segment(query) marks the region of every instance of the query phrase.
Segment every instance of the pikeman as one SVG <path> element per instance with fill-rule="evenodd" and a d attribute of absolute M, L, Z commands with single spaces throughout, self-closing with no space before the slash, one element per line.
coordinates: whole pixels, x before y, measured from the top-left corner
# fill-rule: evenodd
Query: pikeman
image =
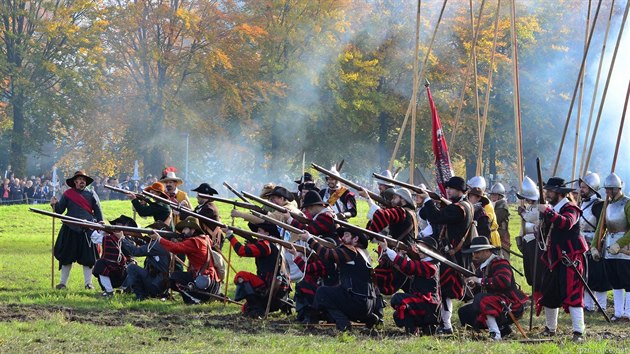
<path fill-rule="evenodd" d="M 142 217 L 153 217 L 155 222 L 160 221 L 164 222 L 172 228 L 173 228 L 173 219 L 170 206 L 160 201 L 155 202 L 145 198 L 140 198 L 134 193 L 128 193 L 127 195 L 129 199 L 131 199 L 132 204 L 137 213 Z M 169 197 L 166 193 L 166 189 L 165 185 L 159 182 L 156 182 L 151 185 L 144 188 L 144 191 L 168 199 Z"/>
<path fill-rule="evenodd" d="M 97 260 L 92 272 L 97 278 L 102 289 L 104 291 L 101 296 L 105 298 L 112 298 L 114 289 L 120 287 L 127 276 L 127 259 L 121 246 L 125 237 L 122 231 L 114 231 L 110 232 L 100 231 L 94 231 L 92 237 L 93 241 L 97 234 L 100 241 L 94 243 L 101 243 L 103 248 L 101 258 Z M 116 219 L 110 221 L 110 225 L 115 225 L 136 227 L 138 226 L 133 219 L 124 215 L 122 215 Z"/>
<path fill-rule="evenodd" d="M 329 176 L 326 176 L 326 181 L 327 187 L 319 191 L 319 193 L 323 201 L 328 204 L 336 215 L 339 220 L 345 220 L 357 216 L 357 211 L 355 195 L 347 188 L 341 185 L 339 181 L 333 177 Z M 340 175 L 334 165 L 331 170 L 336 176 Z"/>
<path fill-rule="evenodd" d="M 187 193 L 177 188 L 183 184 L 183 180 L 175 175 L 176 169 L 173 167 L 168 167 L 162 171 L 162 178 L 158 181 L 165 185 L 165 192 L 168 196 L 167 198 L 174 202 L 178 203 L 180 205 L 189 209 L 192 209 L 192 205 L 188 197 Z M 178 210 L 173 210 L 173 221 L 176 225 L 180 220 L 180 216 Z M 185 218 L 183 215 L 181 219 Z"/>
<path fill-rule="evenodd" d="M 54 256 L 58 260 L 61 271 L 61 279 L 56 289 L 66 289 L 72 263 L 76 262 L 83 266 L 84 283 L 85 289 L 94 289 L 92 282 L 92 269 L 98 256 L 96 245 L 91 240 L 86 230 L 78 226 L 64 224 L 60 230 L 54 246 Z M 66 184 L 71 188 L 64 192 L 59 201 L 53 196 L 50 203 L 55 213 L 61 214 L 67 210 L 66 215 L 90 221 L 102 222 L 103 218 L 99 198 L 95 192 L 85 188 L 94 181 L 81 170 L 76 172 L 72 177 L 67 179 Z"/>
<path fill-rule="evenodd" d="M 279 256 L 279 250 L 275 243 L 262 239 L 242 245 L 235 237 L 232 231 L 225 229 L 226 236 L 237 255 L 241 257 L 254 257 L 256 265 L 256 274 L 240 270 L 235 276 L 234 281 L 236 285 L 235 296 L 236 302 L 245 298 L 246 302 L 242 308 L 243 315 L 254 318 L 259 318 L 265 316 L 269 296 L 272 296 L 268 312 L 273 312 L 283 309 L 290 311 L 284 307 L 290 291 L 289 281 L 282 269 L 282 262 L 278 262 Z M 281 239 L 279 231 L 277 226 L 268 222 L 254 224 L 249 222 L 249 228 L 255 232 Z"/>
<path fill-rule="evenodd" d="M 494 207 L 494 211 L 496 216 L 496 222 L 498 225 L 498 233 L 500 237 L 502 250 L 501 251 L 502 256 L 509 261 L 510 257 L 511 239 L 509 231 L 509 220 L 510 214 L 506 198 L 506 190 L 502 183 L 496 183 L 491 189 L 489 195 L 491 201 Z"/>
<path fill-rule="evenodd" d="M 458 176 L 453 176 L 445 183 L 446 191 L 450 203 L 440 209 L 427 193 L 423 193 L 425 214 L 429 222 L 442 225 L 439 240 L 440 245 L 450 260 L 465 268 L 469 267 L 470 259 L 461 252 L 467 247 L 476 232 L 473 221 L 474 212 L 471 203 L 465 200 L 465 193 L 467 189 L 465 180 Z M 442 319 L 442 325 L 436 333 L 449 335 L 453 333 L 451 321 L 452 313 L 452 299 L 461 299 L 464 295 L 464 285 L 462 276 L 452 268 L 441 264 L 440 269 L 440 288 L 442 299 L 441 315 Z"/>
<path fill-rule="evenodd" d="M 604 181 L 607 201 L 597 227 L 591 248 L 591 253 L 594 260 L 598 260 L 602 254 L 607 277 L 613 290 L 614 314 L 611 321 L 626 322 L 630 321 L 630 284 L 630 251 L 628 246 L 630 242 L 630 198 L 623 193 L 623 182 L 617 174 L 611 173 Z"/>
<path fill-rule="evenodd" d="M 340 228 L 336 230 L 341 238 L 341 245 L 333 249 L 322 246 L 307 232 L 301 235 L 302 240 L 307 242 L 323 261 L 336 263 L 339 269 L 340 277 L 340 284 L 335 286 L 321 286 L 316 290 L 314 307 L 316 311 L 323 311 L 334 321 L 337 329 L 344 332 L 352 327 L 350 321 L 360 321 L 365 323 L 366 327 L 371 328 L 382 319 L 373 312 L 378 308 L 376 290 L 372 285 L 371 272 L 372 268 L 371 261 L 367 248 L 368 243 L 367 237 L 362 233 L 356 232 L 352 229 Z M 313 323 L 319 323 L 316 313 L 312 315 L 309 320 Z"/>
<path fill-rule="evenodd" d="M 391 202 L 392 208 L 381 208 L 374 203 L 365 189 L 360 192 L 361 196 L 367 199 L 370 209 L 368 213 L 369 222 L 367 228 L 369 231 L 379 232 L 388 227 L 390 237 L 408 245 L 414 244 L 416 238 L 418 225 L 414 201 L 409 190 L 405 188 L 396 188 Z M 408 278 L 393 266 L 392 262 L 386 257 L 379 257 L 379 265 L 375 268 L 376 282 L 382 294 L 391 295 L 407 283 Z"/>
<path fill-rule="evenodd" d="M 123 238 L 122 248 L 124 252 L 135 257 L 146 257 L 144 263 L 144 268 L 132 263 L 127 265 L 127 277 L 125 281 L 135 295 L 137 300 L 143 300 L 150 297 L 160 297 L 165 294 L 169 287 L 169 272 L 171 260 L 171 254 L 158 242 L 153 241 L 138 246 L 128 238 Z M 159 221 L 148 226 L 148 228 L 159 230 L 166 230 L 171 228 L 163 222 Z"/>
<path fill-rule="evenodd" d="M 479 287 L 480 292 L 475 295 L 473 301 L 459 308 L 458 313 L 462 326 L 468 325 L 476 329 L 488 328 L 491 340 L 500 340 L 512 332 L 511 323 L 522 316 L 524 312 L 524 306 L 527 301 L 527 295 L 522 292 L 515 280 L 510 263 L 505 259 L 493 253 L 499 249 L 491 244 L 485 236 L 478 236 L 473 239 L 469 248 L 462 252 L 472 255 L 472 261 L 477 268 L 476 276 L 465 278 L 466 283 L 472 287 Z"/>
<path fill-rule="evenodd" d="M 490 230 L 489 240 L 492 244 L 496 246 L 500 246 L 501 242 L 500 235 L 498 231 L 498 224 L 497 217 L 495 211 L 494 206 L 486 196 L 486 199 L 482 200 L 482 205 L 485 212 L 488 218 L 488 223 Z M 468 188 L 472 189 L 475 188 L 479 188 L 481 191 L 481 196 L 485 197 L 487 185 L 485 178 L 482 176 L 475 176 L 467 182 Z"/>
<path fill-rule="evenodd" d="M 522 183 L 520 192 L 516 194 L 517 198 L 524 201 L 524 205 L 518 207 L 518 213 L 522 220 L 521 234 L 516 239 L 516 243 L 523 256 L 523 268 L 526 280 L 529 285 L 533 287 L 533 295 L 536 305 L 541 296 L 540 289 L 542 285 L 542 275 L 545 269 L 541 264 L 535 265 L 539 261 L 536 257 L 536 248 L 539 247 L 543 251 L 545 246 L 541 240 L 539 228 L 539 212 L 537 206 L 540 196 L 536 183 L 526 175 Z"/>
<path fill-rule="evenodd" d="M 201 194 L 208 195 L 216 195 L 219 193 L 207 183 L 202 183 L 196 188 L 191 190 L 198 193 L 197 198 L 198 204 L 193 211 L 197 214 L 201 215 L 220 222 L 221 220 L 218 209 L 214 203 L 210 200 L 201 196 Z M 219 226 L 205 220 L 199 220 L 201 227 L 206 235 L 210 236 L 213 243 L 213 247 L 216 249 L 221 250 L 224 242 L 224 236 L 222 231 Z M 181 216 L 185 218 L 191 215 L 182 210 Z"/>
<path fill-rule="evenodd" d="M 389 248 L 386 241 L 379 241 L 379 245 L 389 259 L 405 274 L 411 278 L 411 283 L 407 292 L 394 294 L 391 300 L 391 305 L 394 310 L 393 317 L 397 327 L 404 327 L 407 333 L 415 335 L 420 334 L 430 335 L 435 332 L 435 327 L 439 322 L 440 295 L 439 286 L 439 262 L 418 251 L 417 252 L 421 258 L 417 260 L 411 260 L 402 250 L 399 255 L 393 250 Z M 423 237 L 417 241 L 437 251 L 437 243 L 433 237 Z"/>
<path fill-rule="evenodd" d="M 173 253 L 181 253 L 187 255 L 190 264 L 188 272 L 179 271 L 173 272 L 170 277 L 170 288 L 180 293 L 183 299 L 186 304 L 197 304 L 209 300 L 212 296 L 207 293 L 218 295 L 220 288 L 220 278 L 214 266 L 211 250 L 212 246 L 212 242 L 208 236 L 204 234 L 196 218 L 192 217 L 188 217 L 176 224 L 175 229 L 183 235 L 184 239 L 180 242 L 174 242 L 161 237 L 156 232 L 149 236 L 154 240 L 158 240 L 161 245 L 167 250 Z"/>
<path fill-rule="evenodd" d="M 573 189 L 565 187 L 564 179 L 557 177 L 551 177 L 543 187 L 545 191 L 545 200 L 549 203 L 539 204 L 538 208 L 543 217 L 544 226 L 542 230 L 546 230 L 546 251 L 542 253 L 540 258 L 545 268 L 542 281 L 540 303 L 545 309 L 546 325 L 543 336 L 552 336 L 556 334 L 558 315 L 558 308 L 563 307 L 565 311 L 570 313 L 573 331 L 573 341 L 579 342 L 583 341 L 584 325 L 583 299 L 584 287 L 576 270 L 584 274 L 583 255 L 588 248 L 580 232 L 579 220 L 582 213 L 580 209 L 568 196 Z M 576 268 L 564 263 L 567 257 L 570 263 L 576 263 Z M 562 259 L 565 252 L 566 258 Z"/>
<path fill-rule="evenodd" d="M 583 236 L 588 245 L 592 244 L 595 234 L 595 230 L 599 222 L 599 220 L 604 203 L 598 191 L 601 183 L 600 176 L 596 173 L 588 172 L 585 176 L 579 180 L 581 202 L 580 206 L 582 213 L 580 220 L 580 228 Z M 604 310 L 607 306 L 607 292 L 612 289 L 607 277 L 605 269 L 604 262 L 594 261 L 589 248 L 586 254 L 587 266 L 587 284 L 593 291 L 596 299 Z M 593 312 L 597 311 L 593 298 L 589 294 L 584 294 L 584 309 L 588 312 Z"/>

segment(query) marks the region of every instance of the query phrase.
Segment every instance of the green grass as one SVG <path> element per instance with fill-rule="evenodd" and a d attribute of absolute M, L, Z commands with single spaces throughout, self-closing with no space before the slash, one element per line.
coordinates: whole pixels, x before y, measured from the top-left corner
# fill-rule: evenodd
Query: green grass
<path fill-rule="evenodd" d="M 587 342 L 580 346 L 567 342 L 570 326 L 569 316 L 561 313 L 559 328 L 563 334 L 554 343 L 524 344 L 513 341 L 502 343 L 492 343 L 476 339 L 478 335 L 458 329 L 456 313 L 453 319 L 457 332 L 455 338 L 409 337 L 393 325 L 391 307 L 386 309 L 385 329 L 377 334 L 369 334 L 359 329 L 347 334 L 338 334 L 330 328 L 305 329 L 291 323 L 283 314 L 273 314 L 268 320 L 250 320 L 239 316 L 239 306 L 212 303 L 195 306 L 184 306 L 178 296 L 176 301 L 151 300 L 137 303 L 131 295 L 116 295 L 113 300 L 103 300 L 96 297 L 97 291 L 84 291 L 81 268 L 77 265 L 72 269 L 67 291 L 57 291 L 50 288 L 52 218 L 28 212 L 28 205 L 0 207 L 0 352 L 165 352 L 205 352 L 216 350 L 223 352 L 245 351 L 250 352 L 331 352 L 341 353 L 363 351 L 391 353 L 417 352 L 421 350 L 470 353 L 503 352 L 527 353 L 592 352 L 623 352 L 628 343 L 623 325 L 607 325 L 599 315 L 587 315 Z M 132 215 L 129 201 L 107 201 L 102 203 L 106 219 L 112 219 L 121 214 Z M 236 257 L 233 253 L 232 262 L 236 269 L 255 270 L 254 260 Z M 354 224 L 364 225 L 367 206 L 360 201 L 359 206 L 361 218 L 353 219 Z M 224 221 L 229 219 L 229 206 L 221 205 L 220 211 Z M 514 216 L 511 227 L 513 237 L 519 232 L 518 220 Z M 539 331 L 544 321 L 542 317 L 534 320 L 535 332 Z M 519 259 L 512 257 L 512 264 L 521 271 L 522 265 Z M 138 218 L 140 226 L 148 225 L 151 221 Z M 236 220 L 236 226 L 247 228 L 243 220 Z M 55 261 L 55 285 L 60 280 Z M 234 285 L 230 284 L 228 294 L 233 295 Z M 55 237 L 61 225 L 56 220 Z M 517 275 L 519 284 L 526 284 L 523 278 Z M 527 330 L 528 319 L 520 320 Z M 223 254 L 228 255 L 227 243 Z M 34 206 L 47 210 L 48 206 Z"/>

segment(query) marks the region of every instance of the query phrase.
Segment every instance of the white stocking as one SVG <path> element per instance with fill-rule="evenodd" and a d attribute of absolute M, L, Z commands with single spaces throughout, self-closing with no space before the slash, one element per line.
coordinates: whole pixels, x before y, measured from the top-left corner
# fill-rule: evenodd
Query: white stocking
<path fill-rule="evenodd" d="M 61 275 L 60 284 L 67 285 L 67 283 L 71 269 L 72 269 L 72 264 L 67 264 L 69 265 L 62 265 L 61 270 Z"/>
<path fill-rule="evenodd" d="M 583 308 L 581 307 L 569 307 L 569 310 L 571 318 L 573 331 L 574 332 L 584 333 L 584 317 Z"/>
<path fill-rule="evenodd" d="M 624 289 L 614 289 L 613 291 L 614 305 L 614 316 L 618 318 L 622 317 L 624 313 L 624 305 L 625 307 L 624 298 Z"/>
<path fill-rule="evenodd" d="M 544 309 L 546 320 L 546 327 L 550 330 L 555 332 L 557 328 L 558 316 L 558 308 L 552 308 L 544 307 Z"/>
<path fill-rule="evenodd" d="M 452 299 L 448 298 L 446 298 L 442 308 L 441 311 L 441 315 L 444 329 L 451 329 L 452 327 L 451 321 L 452 313 Z"/>
<path fill-rule="evenodd" d="M 113 289 L 110 278 L 107 276 L 99 275 L 99 279 L 101 284 L 106 292 L 113 292 Z"/>
<path fill-rule="evenodd" d="M 88 285 L 92 285 L 92 269 L 91 267 L 83 266 L 83 270 L 84 282 L 86 286 Z"/>
<path fill-rule="evenodd" d="M 496 339 L 500 339 L 501 337 L 499 328 L 495 317 L 487 315 L 486 318 L 486 322 L 488 329 L 490 333 L 496 333 L 497 335 Z"/>

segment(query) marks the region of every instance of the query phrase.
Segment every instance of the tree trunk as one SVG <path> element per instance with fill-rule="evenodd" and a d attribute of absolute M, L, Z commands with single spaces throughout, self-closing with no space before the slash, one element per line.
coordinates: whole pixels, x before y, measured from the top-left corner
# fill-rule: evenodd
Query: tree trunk
<path fill-rule="evenodd" d="M 24 96 L 20 93 L 14 93 L 14 97 L 11 101 L 13 116 L 13 126 L 11 138 L 11 144 L 10 159 L 12 167 L 16 177 L 22 177 L 26 175 L 26 158 L 24 149 L 25 137 L 24 101 Z"/>

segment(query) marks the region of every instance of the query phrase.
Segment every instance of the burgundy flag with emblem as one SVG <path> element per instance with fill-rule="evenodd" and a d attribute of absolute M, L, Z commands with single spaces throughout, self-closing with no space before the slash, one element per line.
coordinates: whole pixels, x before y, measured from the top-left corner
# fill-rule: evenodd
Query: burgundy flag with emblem
<path fill-rule="evenodd" d="M 440 119 L 432 97 L 430 89 L 426 84 L 426 88 L 430 105 L 432 117 L 432 148 L 435 156 L 436 174 L 436 181 L 442 195 L 442 196 L 446 197 L 446 191 L 445 184 L 453 175 L 447 144 L 443 132 Z"/>

